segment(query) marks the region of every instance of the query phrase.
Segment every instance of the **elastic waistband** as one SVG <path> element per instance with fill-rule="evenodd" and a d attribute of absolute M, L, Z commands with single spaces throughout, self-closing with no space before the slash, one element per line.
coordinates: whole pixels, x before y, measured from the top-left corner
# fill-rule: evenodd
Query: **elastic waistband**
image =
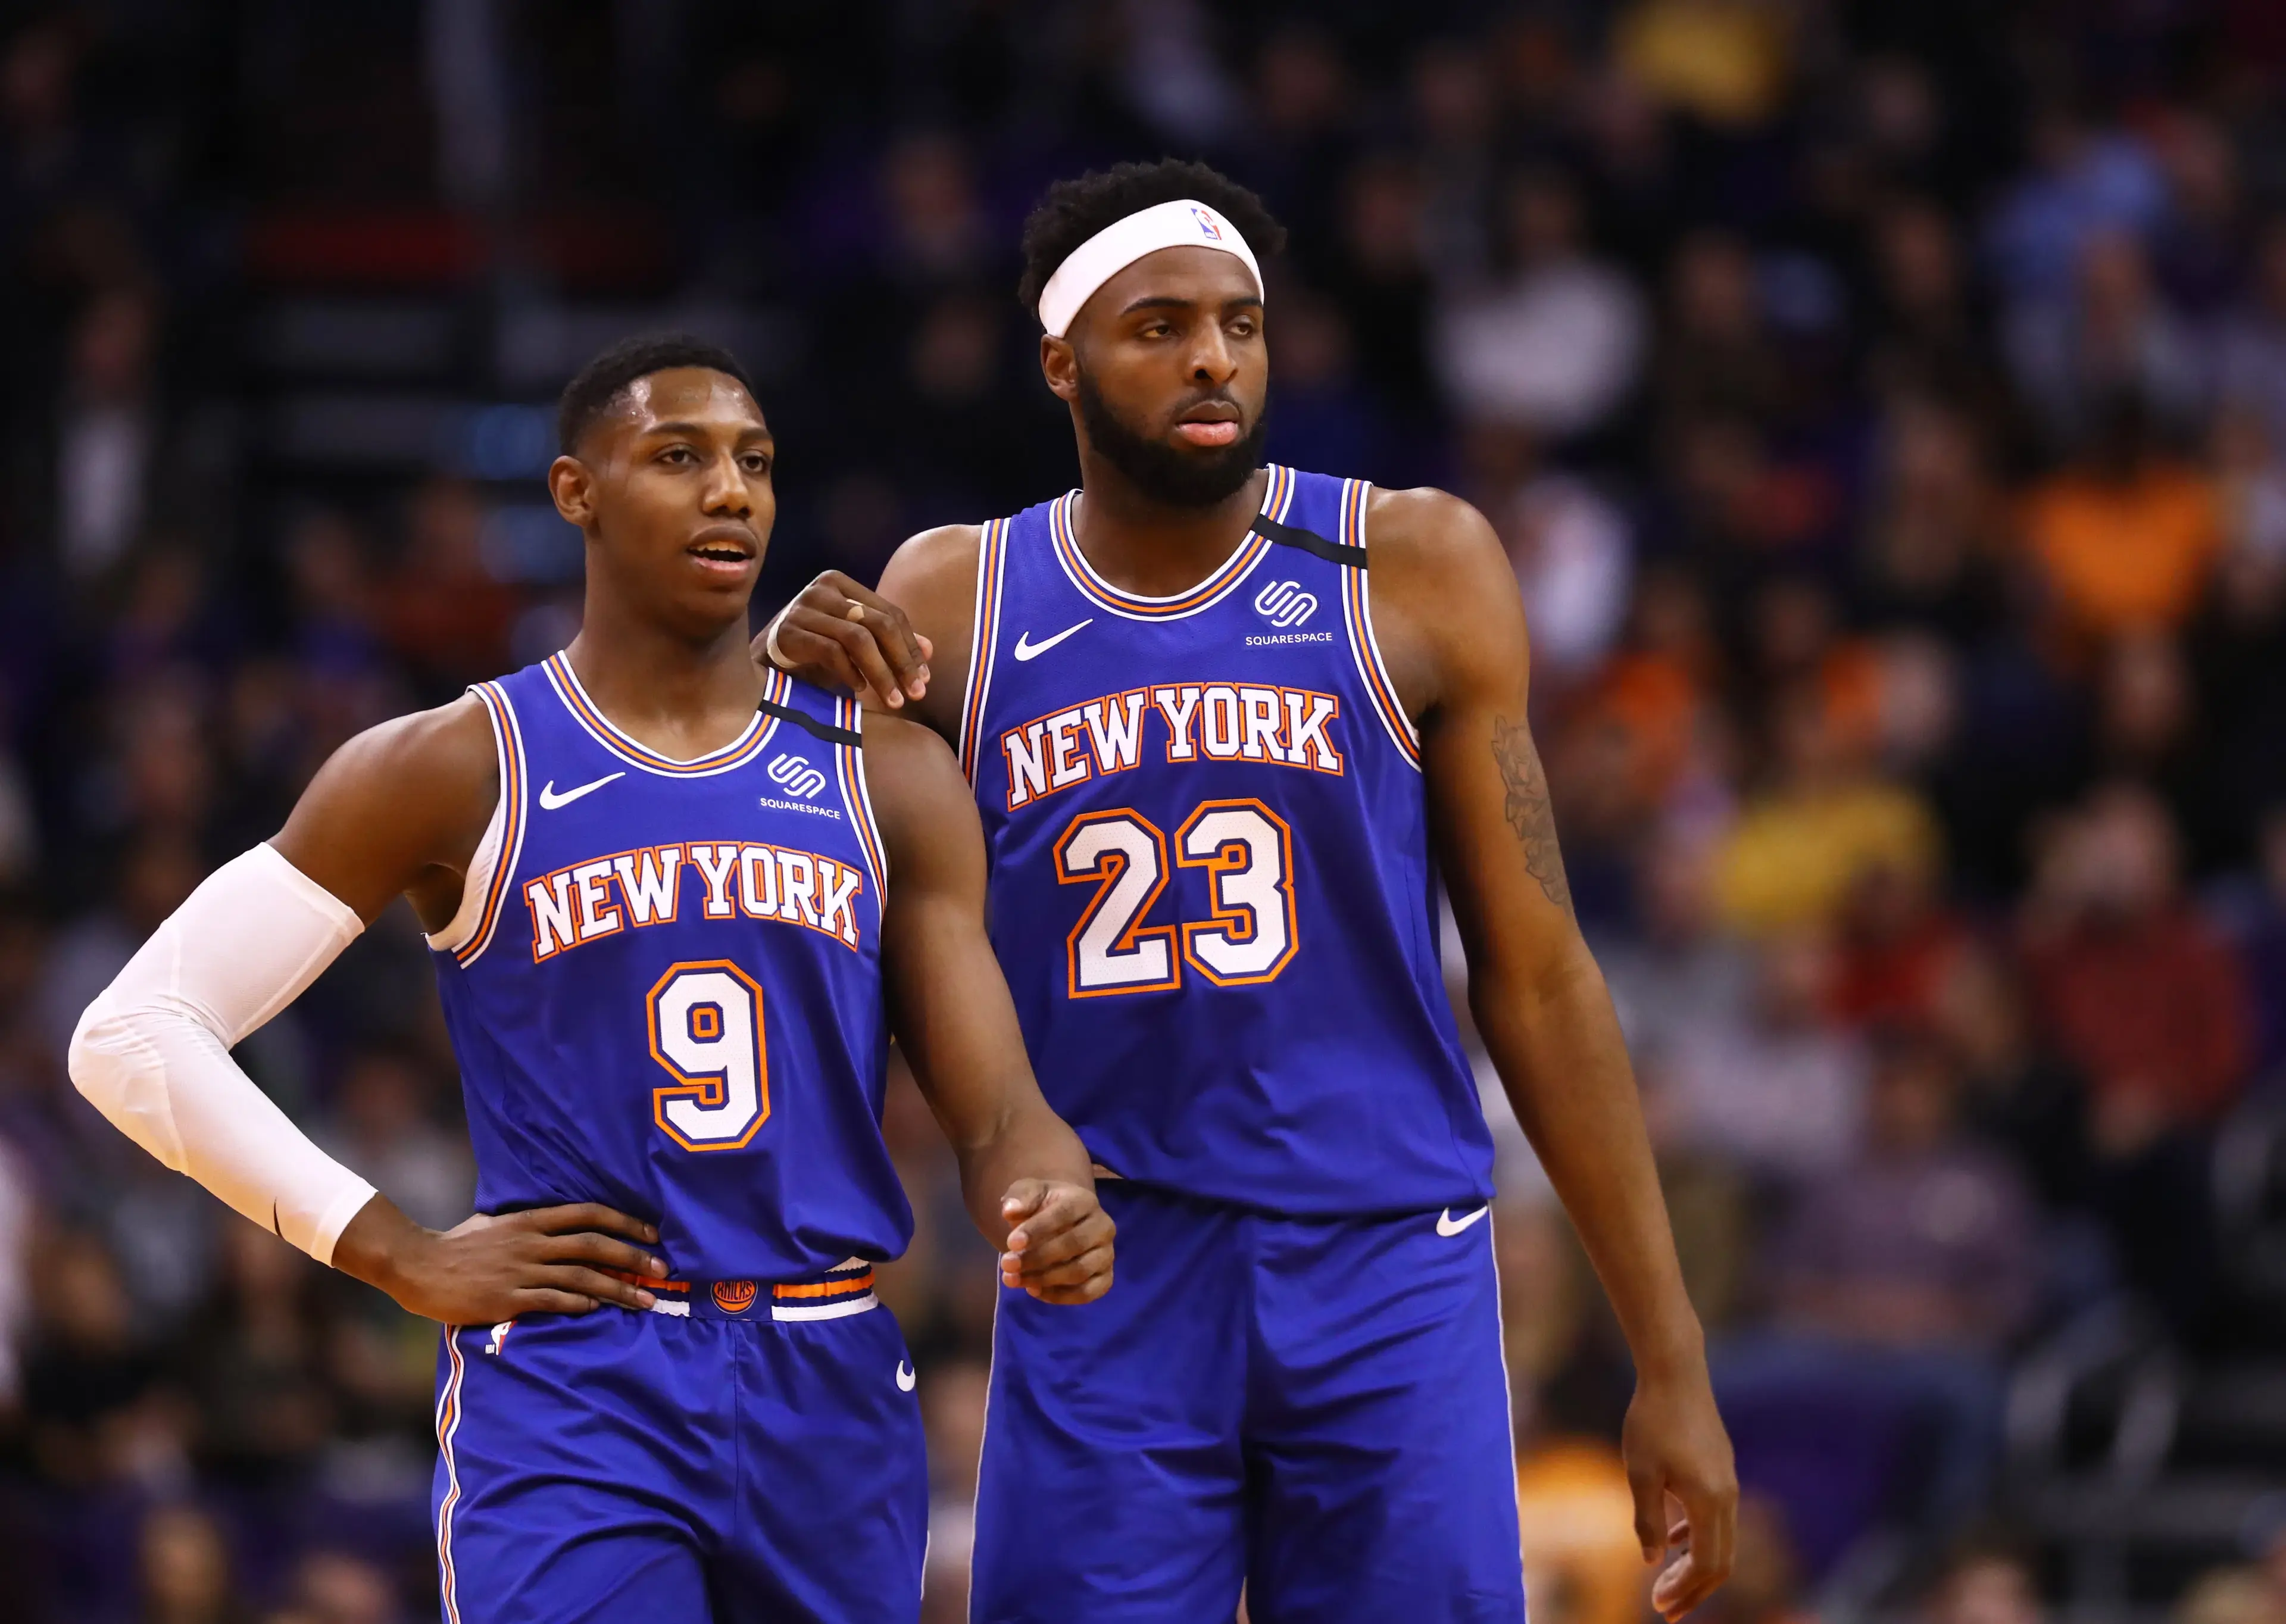
<path fill-rule="evenodd" d="M 854 1257 L 816 1275 L 776 1281 L 740 1279 L 663 1281 L 606 1271 L 652 1292 L 655 1301 L 650 1312 L 674 1317 L 735 1320 L 761 1318 L 765 1305 L 769 1318 L 780 1321 L 831 1320 L 867 1312 L 876 1307 L 874 1265 L 867 1259 Z"/>

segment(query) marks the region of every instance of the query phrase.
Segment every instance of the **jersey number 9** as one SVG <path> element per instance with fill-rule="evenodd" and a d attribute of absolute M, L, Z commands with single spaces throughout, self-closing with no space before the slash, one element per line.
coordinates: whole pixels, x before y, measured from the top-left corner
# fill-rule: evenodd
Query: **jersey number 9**
<path fill-rule="evenodd" d="M 743 1148 L 769 1115 L 767 1063 L 762 1029 L 763 993 L 758 984 L 728 960 L 676 964 L 653 986 L 647 999 L 651 1056 L 676 1082 L 653 1090 L 655 1122 L 677 1144 L 692 1152 Z"/>

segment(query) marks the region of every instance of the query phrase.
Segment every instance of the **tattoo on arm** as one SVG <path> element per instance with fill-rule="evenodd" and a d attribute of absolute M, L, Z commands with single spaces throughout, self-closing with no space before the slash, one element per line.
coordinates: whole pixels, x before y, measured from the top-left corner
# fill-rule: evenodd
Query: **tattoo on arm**
<path fill-rule="evenodd" d="M 1491 745 L 1506 788 L 1505 816 L 1525 847 L 1527 870 L 1539 882 L 1549 902 L 1570 912 L 1573 902 L 1557 842 L 1546 774 L 1526 722 L 1495 716 Z"/>

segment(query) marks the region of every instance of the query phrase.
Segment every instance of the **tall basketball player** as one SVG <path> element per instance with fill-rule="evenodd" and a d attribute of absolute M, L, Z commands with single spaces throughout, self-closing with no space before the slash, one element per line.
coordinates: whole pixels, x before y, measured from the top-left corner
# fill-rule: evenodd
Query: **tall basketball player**
<path fill-rule="evenodd" d="M 816 581 L 763 640 L 776 662 L 858 687 L 957 741 L 991 846 L 991 930 L 1048 1097 L 1087 1143 L 1121 1235 L 1121 1289 L 1084 1315 L 1058 1315 L 1003 1293 L 977 1518 L 972 1616 L 977 1622 L 1229 1620 L 1242 1584 L 1256 1622 L 1523 1620 L 1511 1449 L 1488 1212 L 1493 1150 L 1440 982 L 1435 889 L 1441 871 L 1469 953 L 1472 1010 L 1516 1110 L 1577 1226 L 1625 1328 L 1638 1374 L 1623 1444 L 1646 1561 L 1681 1543 L 1653 1597 L 1671 1620 L 1708 1596 L 1730 1566 L 1736 1485 L 1608 994 L 1577 928 L 1526 710 L 1527 635 L 1511 572 L 1485 518 L 1453 496 L 1260 465 L 1269 361 L 1258 264 L 1283 235 L 1254 196 L 1204 166 L 1171 162 L 1118 168 L 1053 186 L 1026 227 L 1023 297 L 1042 321 L 1041 368 L 1073 415 L 1084 486 L 1009 519 L 925 532 L 895 555 L 876 595 L 836 575 Z"/>
<path fill-rule="evenodd" d="M 904 1249 L 911 1218 L 881 1139 L 887 1011 L 955 1150 L 975 1221 L 1003 1247 L 1003 1281 L 1045 1305 L 1092 1301 L 1110 1281 L 1110 1234 L 1081 1144 L 1041 1101 L 984 929 L 984 850 L 953 754 L 934 736 L 752 664 L 745 611 L 774 516 L 771 438 L 736 360 L 693 340 L 634 341 L 600 355 L 566 390 L 550 486 L 559 510 L 587 536 L 584 627 L 566 650 L 440 709 L 385 724 L 349 743 L 319 775 L 280 834 L 213 874 L 85 1013 L 71 1050 L 74 1081 L 131 1138 L 292 1242 L 443 1321 L 435 1514 L 447 1620 L 911 1620 L 918 1612 L 926 1506 L 922 1441 L 904 1342 L 872 1293 L 872 1265 Z M 422 1229 L 301 1136 L 229 1059 L 229 1048 L 290 1001 L 400 893 L 428 927 L 477 1152 L 479 1218 L 445 1235 Z"/>

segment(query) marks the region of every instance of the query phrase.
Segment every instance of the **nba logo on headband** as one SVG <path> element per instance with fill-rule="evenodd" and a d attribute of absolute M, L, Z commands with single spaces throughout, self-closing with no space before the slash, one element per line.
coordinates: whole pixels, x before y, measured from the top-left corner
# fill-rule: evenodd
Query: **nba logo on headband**
<path fill-rule="evenodd" d="M 1244 264 L 1259 294 L 1262 286 L 1259 266 L 1240 232 L 1212 209 L 1194 199 L 1178 199 L 1145 208 L 1100 231 L 1070 254 L 1049 279 L 1038 299 L 1038 313 L 1044 328 L 1051 336 L 1064 337 L 1081 306 L 1102 284 L 1142 256 L 1164 248 L 1203 246 L 1236 257 Z"/>

